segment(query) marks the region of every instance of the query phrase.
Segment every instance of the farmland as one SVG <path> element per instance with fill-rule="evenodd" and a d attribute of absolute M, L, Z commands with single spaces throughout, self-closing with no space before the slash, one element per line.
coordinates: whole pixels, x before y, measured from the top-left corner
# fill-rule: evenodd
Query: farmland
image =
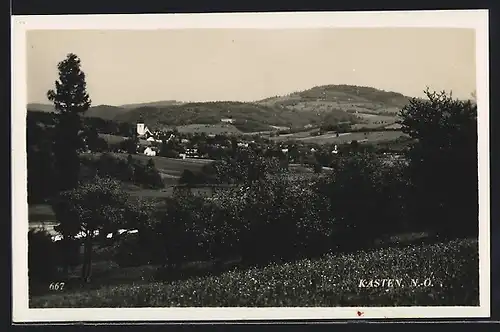
<path fill-rule="evenodd" d="M 242 132 L 233 125 L 225 124 L 190 124 L 188 125 L 182 125 L 175 128 L 181 133 L 191 134 L 202 133 L 209 135 L 210 134 L 216 135 L 221 134 L 241 134 Z"/>
<path fill-rule="evenodd" d="M 311 136 L 311 131 L 279 136 L 270 139 L 277 141 L 296 140 L 309 143 L 322 144 L 342 144 L 349 143 L 354 140 L 358 141 L 360 143 L 366 142 L 369 143 L 374 143 L 394 140 L 407 135 L 405 135 L 400 131 L 387 130 L 389 131 L 361 132 L 339 133 L 337 138 L 337 133 L 333 132 L 329 132 L 316 136 Z"/>
<path fill-rule="evenodd" d="M 144 163 L 152 159 L 154 162 L 156 167 L 163 177 L 168 178 L 179 178 L 184 170 L 189 170 L 193 172 L 199 171 L 205 165 L 209 163 L 213 162 L 213 160 L 207 159 L 196 159 L 192 158 L 180 159 L 171 158 L 156 156 L 149 156 L 138 154 L 134 154 L 133 158 L 140 161 Z M 122 153 L 110 153 L 114 156 L 126 159 L 129 155 Z M 91 156 L 94 158 L 98 158 L 101 154 L 97 153 L 91 154 L 83 154 L 81 155 Z"/>
<path fill-rule="evenodd" d="M 182 307 L 193 306 L 216 307 L 263 306 L 311 307 L 336 306 L 368 306 L 447 305 L 478 306 L 478 251 L 477 240 L 461 239 L 443 243 L 422 243 L 399 247 L 380 248 L 365 252 L 343 253 L 333 253 L 318 259 L 308 259 L 282 264 L 275 264 L 247 269 L 239 267 L 237 262 L 228 263 L 228 271 L 202 276 L 210 272 L 210 264 L 184 265 L 184 276 L 178 275 L 174 280 L 162 278 L 154 265 L 130 268 L 119 268 L 108 262 L 96 263 L 94 284 L 88 289 L 68 289 L 61 292 L 30 297 L 31 308 L 140 307 Z M 403 280 L 400 287 L 363 287 L 361 280 L 370 278 L 394 278 Z M 413 287 L 410 279 L 418 279 L 418 285 Z M 105 264 L 105 271 L 99 271 L 99 265 Z"/>
<path fill-rule="evenodd" d="M 353 129 L 370 128 L 368 129 L 377 128 L 383 128 L 394 124 L 399 119 L 395 116 L 364 113 L 355 113 L 356 117 L 360 120 L 360 123 L 353 124 L 352 127 Z"/>

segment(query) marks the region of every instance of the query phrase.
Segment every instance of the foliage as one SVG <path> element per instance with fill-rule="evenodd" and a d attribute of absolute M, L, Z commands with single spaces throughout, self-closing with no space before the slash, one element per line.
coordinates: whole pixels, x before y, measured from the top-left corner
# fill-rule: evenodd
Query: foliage
<path fill-rule="evenodd" d="M 55 169 L 58 176 L 56 178 L 59 190 L 64 190 L 73 188 L 78 185 L 79 165 L 78 150 L 83 147 L 83 143 L 79 133 L 81 129 L 81 125 L 80 114 L 88 110 L 91 104 L 91 101 L 86 91 L 85 73 L 80 69 L 81 63 L 80 59 L 74 54 L 69 53 L 66 59 L 58 63 L 59 76 L 59 80 L 55 82 L 56 90 L 48 90 L 47 95 L 48 99 L 54 103 L 55 110 L 60 113 L 55 127 L 54 148 Z"/>
<path fill-rule="evenodd" d="M 413 203 L 413 214 L 420 222 L 422 226 L 443 236 L 471 234 L 478 234 L 478 202 L 477 143 L 477 105 L 470 101 L 455 100 L 444 92 L 438 93 L 426 90 L 427 100 L 412 99 L 400 113 L 402 130 L 415 140 L 407 154 L 410 161 L 410 175 L 412 186 L 412 196 L 408 201 Z"/>
<path fill-rule="evenodd" d="M 133 183 L 148 188 L 156 189 L 165 187 L 159 172 L 156 168 L 152 159 L 149 159 L 145 164 L 129 155 L 127 159 L 116 157 L 109 153 L 104 153 L 98 158 L 82 158 L 82 164 L 88 168 L 89 174 L 87 177 L 92 177 L 96 175 L 103 177 L 110 177 L 121 181 Z"/>
<path fill-rule="evenodd" d="M 117 181 L 107 178 L 96 177 L 93 181 L 80 184 L 78 187 L 68 191 L 61 192 L 52 202 L 52 207 L 55 213 L 57 220 L 61 223 L 57 226 L 57 230 L 66 238 L 72 239 L 77 235 L 83 233 L 85 246 L 84 267 L 82 270 L 82 278 L 85 280 L 89 278 L 91 274 L 92 250 L 93 240 L 97 235 L 97 231 L 100 235 L 116 231 L 120 225 L 124 223 L 126 213 L 128 196 L 122 189 L 120 185 Z"/>
<path fill-rule="evenodd" d="M 282 165 L 279 159 L 275 157 L 266 157 L 259 153 L 257 153 L 252 150 L 239 150 L 235 157 L 214 162 L 212 166 L 215 172 L 218 183 L 250 183 L 264 178 L 265 174 L 275 174 L 283 170 Z"/>
<path fill-rule="evenodd" d="M 333 166 L 334 170 L 333 174 L 321 178 L 316 185 L 319 195 L 328 199 L 331 206 L 331 214 L 336 220 L 334 227 L 335 241 L 339 246 L 358 246 L 371 245 L 374 239 L 384 235 L 400 232 L 404 223 L 405 192 L 406 182 L 404 175 L 404 164 L 387 165 L 378 157 L 370 153 L 355 153 L 355 154 L 339 157 Z"/>
<path fill-rule="evenodd" d="M 134 137 L 125 139 L 118 144 L 119 148 L 129 154 L 135 154 L 137 153 L 138 139 L 135 135 Z"/>
<path fill-rule="evenodd" d="M 245 131 L 266 130 L 270 129 L 269 125 L 282 126 L 289 126 L 291 122 L 295 126 L 302 127 L 314 120 L 320 120 L 320 117 L 313 112 L 298 112 L 280 107 L 272 107 L 255 103 L 233 102 L 207 102 L 203 103 L 188 103 L 177 105 L 149 106 L 143 106 L 118 114 L 114 120 L 132 123 L 136 123 L 141 117 L 149 127 L 166 125 L 177 126 L 202 123 L 211 124 L 220 123 L 221 118 L 225 118 L 229 116 L 236 120 L 236 126 L 241 130 Z M 347 116 L 346 112 L 341 112 L 343 116 Z"/>
<path fill-rule="evenodd" d="M 87 149 L 93 152 L 101 153 L 109 150 L 109 146 L 105 139 L 99 136 L 98 132 L 96 127 L 86 125 L 81 135 L 83 139 Z"/>
<path fill-rule="evenodd" d="M 53 148 L 51 140 L 52 130 L 38 125 L 28 119 L 27 128 L 27 176 L 28 202 L 31 204 L 41 203 L 56 192 L 57 188 L 54 184 L 55 178 L 55 173 L 53 157 Z"/>

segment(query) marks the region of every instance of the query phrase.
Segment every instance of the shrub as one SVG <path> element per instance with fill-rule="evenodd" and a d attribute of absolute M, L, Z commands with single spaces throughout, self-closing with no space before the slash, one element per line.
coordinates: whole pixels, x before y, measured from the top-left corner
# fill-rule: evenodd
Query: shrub
<path fill-rule="evenodd" d="M 376 155 L 368 153 L 358 153 L 338 158 L 334 166 L 336 171 L 328 177 L 324 177 L 315 184 L 319 195 L 327 198 L 331 207 L 331 213 L 335 220 L 334 228 L 335 240 L 339 246 L 348 247 L 370 245 L 375 238 L 401 230 L 403 225 L 405 209 L 405 191 L 406 181 L 403 173 L 405 165 L 386 165 Z"/>

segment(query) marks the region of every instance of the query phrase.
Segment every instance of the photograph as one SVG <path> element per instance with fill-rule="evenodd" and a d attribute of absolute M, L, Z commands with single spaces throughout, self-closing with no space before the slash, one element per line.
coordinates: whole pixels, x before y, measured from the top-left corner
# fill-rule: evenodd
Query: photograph
<path fill-rule="evenodd" d="M 211 321 L 490 317 L 488 10 L 465 11 L 350 12 L 117 15 L 16 16 L 12 16 L 12 167 L 13 319 L 24 322 L 109 321 Z"/>

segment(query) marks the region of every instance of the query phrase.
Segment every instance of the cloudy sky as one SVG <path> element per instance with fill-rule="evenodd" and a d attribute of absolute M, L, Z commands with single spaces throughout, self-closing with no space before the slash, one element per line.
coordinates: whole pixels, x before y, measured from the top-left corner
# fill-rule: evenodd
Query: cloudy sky
<path fill-rule="evenodd" d="M 31 30 L 27 36 L 28 102 L 48 103 L 45 92 L 53 87 L 57 76 L 57 64 L 70 52 L 77 54 L 82 60 L 82 70 L 87 74 L 87 87 L 94 105 L 104 104 L 115 105 L 163 100 L 198 101 L 233 100 L 250 101 L 307 89 L 317 85 L 334 84 L 352 84 L 399 92 L 409 96 L 421 96 L 426 85 L 435 90 L 452 90 L 455 97 L 468 98 L 475 89 L 476 82 L 474 30 L 434 28 L 391 28 L 331 29 L 273 30 L 241 29 L 204 29 L 137 31 L 97 30 Z"/>

